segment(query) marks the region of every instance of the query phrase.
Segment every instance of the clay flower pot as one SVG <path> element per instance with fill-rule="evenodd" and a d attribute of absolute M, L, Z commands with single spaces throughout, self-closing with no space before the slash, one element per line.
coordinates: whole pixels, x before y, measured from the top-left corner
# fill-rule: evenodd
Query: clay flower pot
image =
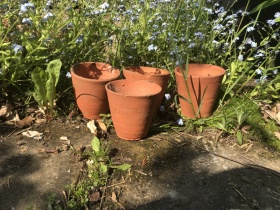
<path fill-rule="evenodd" d="M 158 101 L 156 107 L 155 114 L 156 116 L 159 109 L 163 99 L 168 83 L 169 78 L 170 76 L 170 72 L 166 70 L 152 67 L 140 66 L 129 66 L 131 67 L 126 67 L 123 69 L 123 73 L 126 79 L 131 80 L 148 80 L 153 82 L 159 85 L 162 89 L 160 93 Z"/>
<path fill-rule="evenodd" d="M 105 114 L 109 113 L 109 106 L 105 86 L 109 82 L 115 80 L 119 77 L 120 71 L 112 68 L 109 64 L 107 64 L 100 62 L 84 62 L 73 65 L 71 68 L 71 72 L 72 82 L 74 88 L 76 100 L 78 106 L 82 113 L 85 118 L 90 119 L 99 119 L 101 114 Z"/>
<path fill-rule="evenodd" d="M 161 87 L 156 84 L 146 80 L 130 81 L 125 79 L 111 82 L 106 85 L 106 89 L 108 97 L 111 115 L 117 136 L 125 140 L 138 140 L 143 138 L 147 136 L 150 127 L 152 122 L 152 118 L 156 107 L 156 103 L 159 95 L 161 91 Z"/>
<path fill-rule="evenodd" d="M 178 94 L 183 97 L 189 101 L 191 100 L 193 105 L 193 109 L 191 104 L 182 98 L 180 96 L 179 100 L 181 108 L 182 115 L 188 118 L 204 118 L 209 117 L 212 113 L 213 107 L 215 103 L 225 71 L 224 69 L 218 66 L 207 64 L 189 64 L 185 83 L 182 71 L 183 69 L 185 72 L 185 65 L 176 66 L 175 72 Z M 186 87 L 186 84 L 187 83 L 189 94 Z M 198 109 L 201 104 L 200 110 Z"/>

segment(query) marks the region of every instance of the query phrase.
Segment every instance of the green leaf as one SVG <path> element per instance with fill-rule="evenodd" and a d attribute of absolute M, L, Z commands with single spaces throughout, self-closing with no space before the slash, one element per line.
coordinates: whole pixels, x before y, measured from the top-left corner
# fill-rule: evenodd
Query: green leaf
<path fill-rule="evenodd" d="M 280 3 L 280 0 L 267 0 L 263 2 L 249 12 L 249 14 L 251 14 L 266 8 L 278 3 Z"/>
<path fill-rule="evenodd" d="M 46 106 L 47 104 L 47 91 L 45 87 L 46 81 L 46 75 L 44 70 L 37 66 L 31 74 L 31 79 L 35 86 L 34 87 L 34 94 L 33 94 L 35 99 L 40 106 Z"/>
<path fill-rule="evenodd" d="M 241 145 L 243 144 L 243 138 L 242 134 L 240 130 L 238 130 L 236 134 L 237 140 L 240 146 Z"/>
<path fill-rule="evenodd" d="M 280 17 L 277 17 L 275 20 L 275 22 L 280 22 Z"/>
<path fill-rule="evenodd" d="M 91 142 L 91 144 L 92 148 L 95 153 L 99 153 L 100 151 L 100 142 L 98 138 L 96 137 L 94 137 Z"/>
<path fill-rule="evenodd" d="M 103 164 L 104 163 L 99 163 L 100 165 L 99 164 L 100 168 L 100 170 L 104 175 L 106 173 L 108 169 L 107 165 Z"/>
<path fill-rule="evenodd" d="M 115 166 L 110 166 L 111 168 L 118 169 L 124 171 L 128 170 L 130 167 L 131 169 L 131 165 L 126 163 L 121 165 Z"/>
<path fill-rule="evenodd" d="M 50 62 L 49 63 L 47 67 L 47 70 L 46 71 L 50 74 L 51 74 L 54 80 L 54 85 L 56 88 L 56 84 L 57 85 L 60 74 L 60 70 L 62 65 L 62 61 L 61 63 L 60 59 L 55 59 L 57 60 L 53 60 Z"/>

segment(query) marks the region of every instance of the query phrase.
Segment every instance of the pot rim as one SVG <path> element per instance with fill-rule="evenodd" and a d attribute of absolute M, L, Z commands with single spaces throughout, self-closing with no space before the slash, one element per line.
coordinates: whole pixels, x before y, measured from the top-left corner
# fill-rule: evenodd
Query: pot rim
<path fill-rule="evenodd" d="M 79 63 L 73 64 L 70 69 L 70 71 L 71 75 L 78 78 L 82 80 L 96 82 L 109 82 L 113 80 L 116 80 L 120 75 L 120 70 L 112 67 L 111 65 L 106 63 L 100 62 L 81 62 Z M 116 76 L 104 79 L 99 79 L 87 78 L 77 75 L 74 69 L 75 66 L 86 64 L 87 63 L 91 63 L 102 64 L 107 65 L 111 67 L 111 70 L 115 70 L 116 72 Z M 101 72 L 104 71 L 108 71 L 106 70 L 100 70 Z"/>
<path fill-rule="evenodd" d="M 139 68 L 146 68 L 153 69 L 157 69 L 161 71 L 161 74 L 149 74 L 149 72 L 145 74 L 148 74 L 154 76 L 169 76 L 171 74 L 169 70 L 168 72 L 168 70 L 154 67 L 146 66 L 125 66 L 127 67 L 123 67 L 123 71 L 126 71 L 133 72 L 135 71 L 131 71 L 128 69 Z"/>
<path fill-rule="evenodd" d="M 206 76 L 191 75 L 187 75 L 187 77 L 198 78 L 204 78 L 219 77 L 224 75 L 226 71 L 225 70 L 225 69 L 219 66 L 211 64 L 203 64 L 192 63 L 188 64 L 189 66 L 192 65 L 199 65 L 203 67 L 201 68 L 207 68 L 212 67 L 212 68 L 210 73 L 212 73 L 214 69 L 216 72 L 216 73 L 212 75 Z M 175 67 L 175 74 L 182 76 L 184 75 L 178 70 L 181 70 L 180 66 L 182 65 L 186 65 L 185 64 L 181 64 L 181 65 L 178 65 Z"/>
<path fill-rule="evenodd" d="M 126 79 L 122 79 L 120 80 L 115 80 L 108 83 L 105 86 L 106 91 L 107 91 L 114 94 L 124 97 L 139 98 L 145 98 L 153 96 L 160 94 L 160 93 L 162 89 L 159 85 L 149 80 L 143 80 L 131 81 Z M 126 95 L 119 92 L 113 91 L 108 87 L 114 83 L 123 83 L 121 82 L 134 83 L 141 83 L 143 82 L 147 84 L 150 83 L 156 86 L 158 89 L 159 90 L 155 91 L 157 93 L 142 95 Z"/>

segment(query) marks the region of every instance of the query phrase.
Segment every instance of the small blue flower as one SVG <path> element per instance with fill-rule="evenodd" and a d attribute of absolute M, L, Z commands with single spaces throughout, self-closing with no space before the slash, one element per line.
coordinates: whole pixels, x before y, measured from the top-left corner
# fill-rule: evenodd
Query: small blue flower
<path fill-rule="evenodd" d="M 191 48 L 195 47 L 196 44 L 194 43 L 190 43 L 188 47 L 189 48 Z"/>
<path fill-rule="evenodd" d="M 71 78 L 71 73 L 69 72 L 67 72 L 66 76 L 67 78 Z"/>
<path fill-rule="evenodd" d="M 177 124 L 180 125 L 184 125 L 184 123 L 182 119 L 183 118 L 181 118 L 177 120 Z"/>
<path fill-rule="evenodd" d="M 262 70 L 258 68 L 258 69 L 255 70 L 255 71 L 258 75 L 262 75 Z"/>
<path fill-rule="evenodd" d="M 271 19 L 272 20 L 267 20 L 267 23 L 272 26 L 273 25 L 277 22 L 276 21 Z"/>
<path fill-rule="evenodd" d="M 108 9 L 110 5 L 108 4 L 110 3 L 105 2 L 99 6 L 102 10 L 104 10 Z"/>
<path fill-rule="evenodd" d="M 252 26 L 251 26 L 247 28 L 247 32 L 250 32 L 255 30 L 256 29 Z"/>
<path fill-rule="evenodd" d="M 163 112 L 165 111 L 165 107 L 163 106 L 164 105 L 160 106 L 160 111 Z"/>
<path fill-rule="evenodd" d="M 151 51 L 159 49 L 158 48 L 158 47 L 152 44 L 148 46 L 148 51 Z"/>
<path fill-rule="evenodd" d="M 23 47 L 22 46 L 17 44 L 13 44 L 12 47 L 15 53 L 19 53 L 18 52 L 23 50 Z"/>
<path fill-rule="evenodd" d="M 261 78 L 254 81 L 258 84 L 261 83 L 268 81 L 267 80 L 267 75 L 264 75 L 260 77 Z"/>
<path fill-rule="evenodd" d="M 274 16 L 276 18 L 280 17 L 280 12 L 276 12 Z"/>
<path fill-rule="evenodd" d="M 251 45 L 252 48 L 256 48 L 257 47 L 257 43 L 256 42 L 252 42 Z"/>
<path fill-rule="evenodd" d="M 238 58 L 239 61 L 243 61 L 243 55 L 239 55 Z"/>
<path fill-rule="evenodd" d="M 224 29 L 224 26 L 220 24 L 216 25 L 213 27 L 213 31 L 214 30 L 220 31 Z"/>
<path fill-rule="evenodd" d="M 26 24 L 31 25 L 32 23 L 31 19 L 29 18 L 23 18 L 22 20 L 22 24 Z"/>
<path fill-rule="evenodd" d="M 276 75 L 277 75 L 278 71 L 278 69 L 274 69 L 276 70 L 273 70 L 273 74 Z"/>
<path fill-rule="evenodd" d="M 83 42 L 83 38 L 84 38 L 83 34 L 80 34 L 77 38 L 75 42 L 78 43 L 82 43 Z"/>
<path fill-rule="evenodd" d="M 29 12 L 28 11 L 29 8 L 34 9 L 35 8 L 33 3 L 23 3 L 25 4 L 21 4 L 20 7 L 20 11 L 21 15 L 23 13 Z"/>
<path fill-rule="evenodd" d="M 166 100 L 170 100 L 171 96 L 171 95 L 167 93 L 166 95 L 165 93 L 165 98 Z"/>
<path fill-rule="evenodd" d="M 43 21 L 47 21 L 49 18 L 55 16 L 50 12 L 46 13 L 47 14 L 43 17 Z"/>

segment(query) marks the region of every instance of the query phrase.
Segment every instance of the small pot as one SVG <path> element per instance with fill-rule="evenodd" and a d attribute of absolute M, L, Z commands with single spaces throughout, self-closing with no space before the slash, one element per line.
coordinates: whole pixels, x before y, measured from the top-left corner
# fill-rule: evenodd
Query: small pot
<path fill-rule="evenodd" d="M 159 95 L 161 91 L 161 87 L 154 83 L 145 80 L 131 81 L 125 79 L 123 80 L 119 80 L 108 83 L 105 88 L 107 92 L 109 103 L 111 115 L 115 130 L 118 137 L 125 140 L 139 140 L 147 136 L 150 127 L 152 122 L 152 118 L 157 104 L 157 100 Z"/>
<path fill-rule="evenodd" d="M 170 75 L 170 72 L 166 70 L 152 67 L 140 66 L 129 66 L 131 67 L 126 67 L 123 69 L 123 73 L 126 79 L 131 80 L 148 80 L 153 82 L 159 85 L 162 89 L 159 96 L 155 111 L 155 116 L 156 116 L 158 111 L 159 111 L 163 98 L 167 88 Z"/>
<path fill-rule="evenodd" d="M 72 82 L 75 94 L 77 104 L 82 113 L 85 118 L 90 119 L 100 119 L 100 114 L 109 114 L 109 106 L 105 86 L 107 83 L 117 79 L 120 75 L 120 71 L 107 64 L 100 62 L 83 62 L 73 65 L 71 68 L 71 72 Z"/>
<path fill-rule="evenodd" d="M 224 69 L 218 66 L 207 64 L 188 64 L 188 74 L 186 75 L 186 83 L 183 76 L 182 70 L 186 71 L 185 70 L 186 65 L 175 66 L 175 72 L 178 94 L 183 97 L 189 101 L 191 100 L 193 105 L 193 109 L 190 103 L 180 97 L 179 100 L 181 108 L 181 112 L 185 117 L 194 119 L 195 118 L 205 118 L 211 116 L 212 112 L 217 96 L 219 92 L 223 77 L 225 73 Z M 186 86 L 186 84 L 189 90 L 189 95 Z M 201 104 L 200 110 L 198 109 Z"/>

